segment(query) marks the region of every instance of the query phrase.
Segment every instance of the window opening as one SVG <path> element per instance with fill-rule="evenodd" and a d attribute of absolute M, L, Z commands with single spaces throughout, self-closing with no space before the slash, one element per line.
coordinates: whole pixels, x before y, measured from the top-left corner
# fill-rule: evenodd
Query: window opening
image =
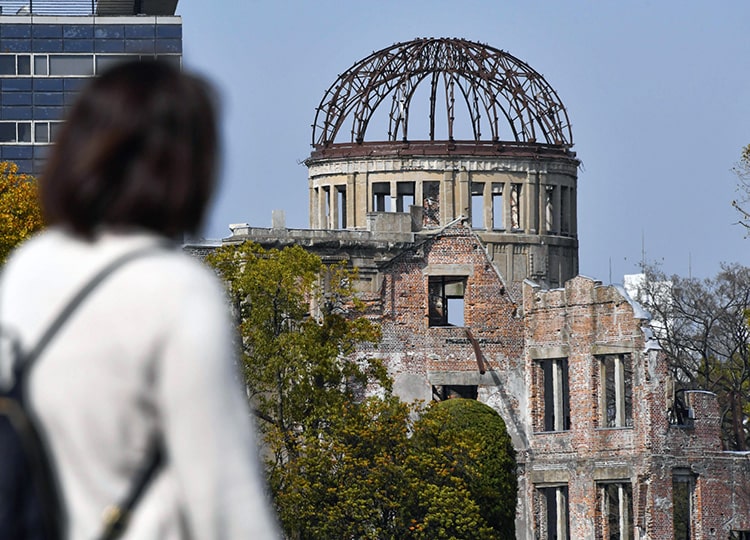
<path fill-rule="evenodd" d="M 338 222 L 335 228 L 339 228 L 344 229 L 347 227 L 347 210 L 346 187 L 342 186 L 337 188 L 336 192 L 337 198 L 337 208 Z"/>
<path fill-rule="evenodd" d="M 478 385 L 434 385 L 432 388 L 432 396 L 434 401 L 443 401 L 448 399 L 461 398 L 472 399 L 476 400 L 478 396 Z"/>
<path fill-rule="evenodd" d="M 31 122 L 19 122 L 17 126 L 18 133 L 17 140 L 19 142 L 32 142 L 32 135 Z"/>
<path fill-rule="evenodd" d="M 632 370 L 631 357 L 628 353 L 619 355 L 607 355 L 600 358 L 600 401 L 601 421 L 603 427 L 632 427 Z"/>
<path fill-rule="evenodd" d="M 373 199 L 372 207 L 374 212 L 386 212 L 386 199 L 390 194 L 390 184 L 386 182 L 379 182 L 377 183 L 373 183 L 372 187 Z"/>
<path fill-rule="evenodd" d="M 48 55 L 34 55 L 33 64 L 34 62 L 34 75 L 48 75 L 49 71 L 48 64 Z"/>
<path fill-rule="evenodd" d="M 632 501 L 632 484 L 628 482 L 615 483 L 611 482 L 597 484 L 597 540 L 633 540 L 634 536 Z"/>
<path fill-rule="evenodd" d="M 750 530 L 731 530 L 730 533 L 729 540 L 750 540 Z"/>
<path fill-rule="evenodd" d="M 693 519 L 693 500 L 695 485 L 695 478 L 690 471 L 675 470 L 673 474 L 672 482 L 673 514 L 674 540 L 690 540 L 692 537 Z"/>
<path fill-rule="evenodd" d="M 492 183 L 492 202 L 493 224 L 493 229 L 500 230 L 504 229 L 503 194 L 503 184 L 497 183 Z"/>
<path fill-rule="evenodd" d="M 428 284 L 429 322 L 429 326 L 464 326 L 464 303 L 465 277 L 430 276 Z"/>
<path fill-rule="evenodd" d="M 427 227 L 440 225 L 440 205 L 439 198 L 440 188 L 439 182 L 424 182 L 423 185 L 423 202 L 422 202 L 424 210 L 423 215 L 423 226 Z"/>
<path fill-rule="evenodd" d="M 0 55 L 0 74 L 5 75 L 16 75 L 16 59 L 15 55 L 9 54 Z"/>
<path fill-rule="evenodd" d="M 45 143 L 50 141 L 49 135 L 50 127 L 48 123 L 42 122 L 36 122 L 34 128 L 34 138 L 35 142 Z"/>
<path fill-rule="evenodd" d="M 2 122 L 0 125 L 0 142 L 15 142 L 16 138 L 16 127 L 15 122 Z"/>
<path fill-rule="evenodd" d="M 484 183 L 476 183 L 472 182 L 471 187 L 471 227 L 477 229 L 485 229 L 484 216 Z"/>
<path fill-rule="evenodd" d="M 547 540 L 569 540 L 568 486 L 543 487 L 537 488 L 538 500 L 538 509 L 537 522 L 539 538 Z"/>
<path fill-rule="evenodd" d="M 559 359 L 547 359 L 539 361 L 537 368 L 541 378 L 540 385 L 542 392 L 540 403 L 542 415 L 542 421 L 539 427 L 544 431 L 564 431 L 570 429 L 569 383 L 568 374 L 568 361 L 566 357 Z"/>
<path fill-rule="evenodd" d="M 521 229 L 521 220 L 522 218 L 520 205 L 521 203 L 521 192 L 522 184 L 512 184 L 511 189 L 511 229 Z"/>
<path fill-rule="evenodd" d="M 20 75 L 31 75 L 31 55 L 19 55 L 17 60 L 18 62 L 18 69 L 17 73 Z"/>
<path fill-rule="evenodd" d="M 49 75 L 90 76 L 94 74 L 93 55 L 49 55 Z"/>
<path fill-rule="evenodd" d="M 415 186 L 414 182 L 397 182 L 396 212 L 410 212 L 410 206 L 415 205 Z"/>

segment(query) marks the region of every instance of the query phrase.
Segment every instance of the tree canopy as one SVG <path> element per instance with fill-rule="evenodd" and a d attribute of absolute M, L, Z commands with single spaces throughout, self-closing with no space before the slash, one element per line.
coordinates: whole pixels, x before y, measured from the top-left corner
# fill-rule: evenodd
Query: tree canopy
<path fill-rule="evenodd" d="M 24 240 L 43 227 L 43 221 L 38 199 L 36 180 L 31 175 L 19 174 L 17 165 L 8 161 L 0 163 L 0 265 L 4 262 L 11 251 Z"/>
<path fill-rule="evenodd" d="M 375 351 L 381 332 L 366 316 L 352 286 L 355 275 L 343 264 L 324 265 L 320 258 L 297 246 L 266 250 L 251 242 L 217 249 L 208 259 L 227 284 L 237 315 L 246 384 L 263 438 L 266 474 L 279 519 L 288 538 L 298 540 L 337 540 L 343 538 L 395 540 L 512 539 L 516 500 L 515 459 L 502 419 L 491 409 L 477 402 L 462 400 L 428 407 L 403 403 L 391 394 L 392 383 Z"/>
<path fill-rule="evenodd" d="M 739 223 L 750 231 L 750 197 L 750 145 L 746 145 L 742 150 L 740 159 L 733 169 L 738 178 L 738 182 L 737 191 L 739 195 L 738 199 L 733 200 L 732 204 L 740 216 Z"/>
<path fill-rule="evenodd" d="M 750 305 L 750 268 L 735 264 L 724 266 L 714 278 L 703 279 L 668 276 L 654 266 L 646 266 L 646 278 L 639 299 L 651 313 L 657 325 L 656 336 L 665 352 L 678 389 L 705 389 L 717 394 L 722 415 L 722 431 L 725 448 L 745 451 L 750 445 L 750 328 L 747 323 Z"/>

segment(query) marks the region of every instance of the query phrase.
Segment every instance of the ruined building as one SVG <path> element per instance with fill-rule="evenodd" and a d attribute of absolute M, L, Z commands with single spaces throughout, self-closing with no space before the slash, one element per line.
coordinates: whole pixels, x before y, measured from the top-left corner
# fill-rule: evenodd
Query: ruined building
<path fill-rule="evenodd" d="M 443 399 L 460 396 L 478 399 L 495 408 L 505 421 L 517 452 L 519 471 L 517 534 L 518 539 L 750 539 L 750 456 L 721 451 L 717 397 L 707 392 L 689 392 L 682 407 L 674 403 L 667 367 L 651 334 L 648 315 L 621 289 L 578 275 L 577 208 L 577 162 L 567 112 L 556 93 L 538 72 L 504 51 L 460 39 L 419 39 L 377 51 L 342 73 L 325 94 L 315 115 L 309 170 L 310 230 L 288 230 L 278 214 L 271 230 L 235 225 L 227 244 L 252 239 L 270 248 L 299 243 L 329 260 L 346 260 L 360 269 L 359 289 L 384 333 L 376 353 L 388 364 L 398 394 L 405 399 Z"/>

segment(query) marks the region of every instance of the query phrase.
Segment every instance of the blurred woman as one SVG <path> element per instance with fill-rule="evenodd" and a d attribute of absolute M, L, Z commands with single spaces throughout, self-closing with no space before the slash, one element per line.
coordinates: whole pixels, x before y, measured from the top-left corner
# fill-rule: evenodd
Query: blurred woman
<path fill-rule="evenodd" d="M 76 310 L 36 363 L 29 379 L 30 406 L 38 421 L 55 469 L 64 506 L 68 539 L 90 540 L 101 533 L 103 511 L 126 497 L 158 444 L 165 457 L 139 499 L 123 537 L 135 539 L 276 539 L 274 523 L 263 490 L 251 420 L 235 363 L 231 323 L 220 283 L 208 269 L 172 245 L 129 262 L 110 276 Z M 198 231 L 215 185 L 218 149 L 216 118 L 210 90 L 203 81 L 156 60 L 121 64 L 91 82 L 70 112 L 40 180 L 40 195 L 48 229 L 24 244 L 8 261 L 2 275 L 0 310 L 3 324 L 17 328 L 22 345 L 30 348 L 72 295 L 100 269 L 123 254 Z"/>

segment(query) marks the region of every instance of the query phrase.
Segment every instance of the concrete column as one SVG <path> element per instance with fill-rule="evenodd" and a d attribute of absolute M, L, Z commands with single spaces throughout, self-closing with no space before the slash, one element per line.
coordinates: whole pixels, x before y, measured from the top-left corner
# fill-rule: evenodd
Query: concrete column
<path fill-rule="evenodd" d="M 454 196 L 455 192 L 454 171 L 445 171 L 443 177 L 440 188 L 440 224 L 443 225 L 453 220 L 455 216 L 454 209 Z"/>
<path fill-rule="evenodd" d="M 310 228 L 314 229 L 318 228 L 317 203 L 317 192 L 313 185 L 313 181 L 310 178 L 309 185 L 309 224 Z"/>
<path fill-rule="evenodd" d="M 577 190 L 574 184 L 570 189 L 570 203 L 569 205 L 571 214 L 570 217 L 570 233 L 575 237 L 577 237 Z"/>
<path fill-rule="evenodd" d="M 523 228 L 528 233 L 536 234 L 539 229 L 539 215 L 538 211 L 539 205 L 538 173 L 530 171 L 527 173 L 526 186 L 526 194 L 521 194 L 524 201 L 523 207 L 527 216 L 523 219 Z"/>
<path fill-rule="evenodd" d="M 317 225 L 319 229 L 327 229 L 329 228 L 326 210 L 327 200 L 328 195 L 325 190 L 322 186 L 318 188 L 318 221 Z"/>
<path fill-rule="evenodd" d="M 360 209 L 355 214 L 356 218 L 352 218 L 352 224 L 356 227 L 362 229 L 366 229 L 366 214 L 369 209 L 370 202 L 369 185 L 367 173 L 362 174 L 355 174 L 354 182 L 355 188 L 355 196 L 352 198 L 357 209 Z"/>
<path fill-rule="evenodd" d="M 414 206 L 423 206 L 423 180 L 415 180 L 414 197 Z"/>
<path fill-rule="evenodd" d="M 483 198 L 483 216 L 484 228 L 487 230 L 493 230 L 493 224 L 492 217 L 493 219 L 492 198 L 492 181 L 484 181 Z"/>
<path fill-rule="evenodd" d="M 464 170 L 460 170 L 457 174 L 457 213 L 456 218 L 458 215 L 469 216 L 470 214 L 471 201 L 470 184 L 470 178 L 468 172 Z"/>

